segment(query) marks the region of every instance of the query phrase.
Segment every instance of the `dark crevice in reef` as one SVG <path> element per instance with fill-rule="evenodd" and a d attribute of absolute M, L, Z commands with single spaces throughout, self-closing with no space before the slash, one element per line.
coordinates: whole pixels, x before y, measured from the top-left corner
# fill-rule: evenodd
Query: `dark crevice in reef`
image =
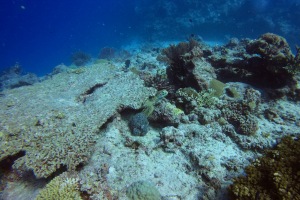
<path fill-rule="evenodd" d="M 86 100 L 88 96 L 95 92 L 96 90 L 102 87 L 108 83 L 106 82 L 104 83 L 98 83 L 91 87 L 82 94 L 79 96 L 78 101 L 84 103 L 85 103 Z"/>
<path fill-rule="evenodd" d="M 11 170 L 12 166 L 16 160 L 25 155 L 25 152 L 23 151 L 21 151 L 16 154 L 11 156 L 9 156 L 0 162 L 0 169 L 1 175 L 6 172 L 10 170 Z"/>

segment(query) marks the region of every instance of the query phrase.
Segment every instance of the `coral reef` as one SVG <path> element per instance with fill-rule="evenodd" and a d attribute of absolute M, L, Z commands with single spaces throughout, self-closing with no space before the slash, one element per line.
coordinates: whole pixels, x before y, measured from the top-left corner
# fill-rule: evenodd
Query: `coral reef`
<path fill-rule="evenodd" d="M 163 56 L 157 57 L 162 47 L 145 47 L 140 51 L 133 50 L 129 68 L 124 68 L 124 59 L 98 60 L 86 67 L 69 68 L 62 65 L 57 68 L 57 73 L 38 84 L 26 87 L 3 91 L 0 95 L 0 157 L 1 165 L 9 164 L 0 181 L 0 189 L 5 200 L 23 193 L 32 199 L 41 191 L 38 197 L 51 199 L 49 189 L 63 193 L 67 182 L 76 192 L 76 198 L 96 200 L 131 199 L 227 199 L 229 186 L 234 178 L 241 175 L 244 168 L 263 151 L 273 146 L 285 135 L 299 136 L 300 119 L 298 102 L 281 99 L 274 101 L 270 96 L 270 91 L 286 90 L 283 96 L 294 92 L 295 98 L 298 86 L 292 82 L 300 80 L 296 64 L 294 68 L 289 68 L 290 64 L 299 62 L 299 55 L 293 56 L 288 63 L 281 59 L 280 52 L 288 53 L 288 48 L 283 40 L 275 35 L 268 35 L 255 40 L 242 40 L 232 39 L 228 44 L 212 48 L 195 41 L 185 42 L 163 49 Z M 298 180 L 297 170 L 279 163 L 284 160 L 295 162 L 296 158 L 287 154 L 286 147 L 297 148 L 293 142 L 299 142 L 290 140 L 282 153 L 278 153 L 281 143 L 275 150 L 267 151 L 272 162 L 267 162 L 265 158 L 259 159 L 246 170 L 252 172 L 261 167 L 271 176 L 267 179 L 267 175 L 260 173 L 262 180 L 255 179 L 256 183 L 271 180 L 275 191 L 291 199 L 299 188 L 286 186 L 287 175 L 295 174 L 291 181 L 294 186 Z M 263 190 L 253 190 L 244 183 L 253 181 L 251 175 L 237 182 L 243 187 L 231 186 L 230 194 L 236 199 L 252 198 L 263 199 L 267 193 Z M 286 70 L 291 77 L 291 82 L 287 81 L 280 86 L 263 79 L 255 85 L 255 79 L 260 77 L 259 67 L 273 76 L 278 76 L 276 70 Z M 277 171 L 269 171 L 265 170 L 266 162 L 275 167 Z M 259 52 L 250 52 L 249 48 L 268 52 L 270 57 Z M 32 178 L 27 181 L 25 175 L 30 173 Z M 277 170 L 282 166 L 287 173 Z M 266 65 L 256 66 L 255 61 Z M 267 67 L 267 62 L 275 64 Z M 57 188 L 57 181 L 62 186 Z M 277 41 L 269 40 L 269 36 Z M 41 189 L 48 182 L 47 187 Z M 25 186 L 30 182 L 30 187 Z"/>
<path fill-rule="evenodd" d="M 32 85 L 40 81 L 39 77 L 36 75 L 32 73 L 25 73 L 21 72 L 23 71 L 21 67 L 17 62 L 15 65 L 1 72 L 0 77 L 0 91 L 4 90 L 5 89 L 10 89 L 17 88 L 19 87 Z"/>
<path fill-rule="evenodd" d="M 139 181 L 133 183 L 127 188 L 126 193 L 129 200 L 160 200 L 161 198 L 160 194 L 153 184 L 146 181 Z"/>
<path fill-rule="evenodd" d="M 191 87 L 197 90 L 207 89 L 208 83 L 210 79 L 215 77 L 214 71 L 210 64 L 200 58 L 204 57 L 203 56 L 204 47 L 194 39 L 190 39 L 189 42 L 182 42 L 176 45 L 172 45 L 169 47 L 162 50 L 162 57 L 158 58 L 158 59 L 166 61 L 169 65 L 167 68 L 167 74 L 170 84 L 174 85 L 178 88 L 187 87 Z"/>
<path fill-rule="evenodd" d="M 114 48 L 110 47 L 105 47 L 101 49 L 98 57 L 100 59 L 105 59 L 110 60 L 114 58 L 115 58 L 116 54 L 116 50 Z"/>
<path fill-rule="evenodd" d="M 228 188 L 233 199 L 272 199 L 276 200 L 283 199 L 299 199 L 300 183 L 299 171 L 300 161 L 299 157 L 300 153 L 300 141 L 291 137 L 284 137 L 278 145 L 274 149 L 266 151 L 263 157 L 256 160 L 245 169 L 247 175 L 236 178 L 233 184 Z"/>
<path fill-rule="evenodd" d="M 142 81 L 135 75 L 131 73 L 121 73 L 115 78 L 111 80 L 117 71 L 107 63 L 106 64 L 94 65 L 83 73 L 77 74 L 64 72 L 53 76 L 52 79 L 48 79 L 39 84 L 34 85 L 23 89 L 19 88 L 12 90 L 5 91 L 5 95 L 0 99 L 1 103 L 0 116 L 0 132 L 4 135 L 0 141 L 1 152 L 0 157 L 0 161 L 19 152 L 25 152 L 24 156 L 16 160 L 14 165 L 15 169 L 24 170 L 33 170 L 37 178 L 47 177 L 57 170 L 65 167 L 70 171 L 75 170 L 79 165 L 87 162 L 92 151 L 100 128 L 104 124 L 119 111 L 127 108 L 136 109 L 141 108 L 144 101 L 155 94 L 155 89 L 151 88 L 145 88 Z M 132 90 L 137 91 L 132 94 Z"/>
<path fill-rule="evenodd" d="M 78 51 L 78 52 L 73 53 L 71 57 L 71 59 L 72 63 L 73 63 L 77 66 L 82 66 L 89 62 L 91 60 L 91 56 L 86 53 L 82 51 Z"/>
<path fill-rule="evenodd" d="M 278 35 L 270 33 L 267 33 L 260 36 L 259 38 L 254 40 L 244 39 L 240 41 L 230 42 L 224 46 L 216 47 L 212 50 L 212 54 L 207 57 L 207 59 L 216 69 L 216 73 L 219 80 L 225 82 L 235 81 L 244 82 L 262 88 L 268 88 L 269 90 L 277 93 L 277 98 L 288 94 L 290 89 L 293 88 L 296 83 L 294 76 L 294 72 L 298 67 L 297 55 L 294 56 L 286 40 L 282 37 Z M 283 91 L 284 89 L 288 91 Z"/>
<path fill-rule="evenodd" d="M 293 58 L 294 57 L 289 46 L 289 45 L 286 40 L 282 37 L 272 33 L 266 33 L 262 35 L 261 35 L 259 39 L 251 41 L 247 46 L 246 49 L 248 53 L 253 54 L 257 54 L 259 55 L 265 60 L 276 66 L 277 65 L 282 66 L 286 66 Z M 273 68 L 268 70 L 273 71 Z"/>
<path fill-rule="evenodd" d="M 73 175 L 73 176 L 66 173 L 64 173 L 60 175 L 51 180 L 39 193 L 35 199 L 36 200 L 82 200 L 80 193 L 78 184 L 79 178 Z"/>
<path fill-rule="evenodd" d="M 228 122 L 234 126 L 237 133 L 249 136 L 255 134 L 258 129 L 258 120 L 256 116 L 255 115 L 257 111 L 259 105 L 261 101 L 261 96 L 260 92 L 251 88 L 249 88 L 245 90 L 243 100 L 236 100 L 228 101 L 222 105 L 222 110 L 221 108 L 222 115 Z"/>
<path fill-rule="evenodd" d="M 215 91 L 212 89 L 204 90 L 198 93 L 197 91 L 192 88 L 181 88 L 176 91 L 177 103 L 179 106 L 180 107 L 184 108 L 184 110 L 188 113 L 189 113 L 193 110 L 198 107 L 208 107 L 212 108 L 213 107 L 217 104 L 218 100 L 215 96 L 214 97 Z"/>

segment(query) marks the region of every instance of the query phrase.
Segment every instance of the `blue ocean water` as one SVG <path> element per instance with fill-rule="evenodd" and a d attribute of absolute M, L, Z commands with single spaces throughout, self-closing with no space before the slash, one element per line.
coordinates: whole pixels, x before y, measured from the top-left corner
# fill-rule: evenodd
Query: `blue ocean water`
<path fill-rule="evenodd" d="M 146 42 L 169 40 L 184 40 L 192 34 L 197 35 L 208 41 L 226 41 L 232 37 L 242 38 L 246 37 L 255 38 L 266 32 L 272 32 L 285 37 L 292 47 L 300 43 L 299 37 L 300 29 L 300 0 L 243 0 L 239 1 L 233 0 L 216 0 L 208 1 L 190 0 L 186 1 L 140 0 L 116 0 L 112 1 L 96 0 L 83 1 L 79 0 L 67 1 L 58 1 L 46 0 L 40 1 L 22 0 L 2 1 L 0 3 L 0 70 L 4 69 L 19 63 L 25 71 L 35 73 L 39 75 L 44 75 L 52 71 L 53 67 L 61 63 L 70 64 L 70 57 L 72 53 L 80 50 L 86 52 L 96 58 L 99 53 L 100 49 L 106 46 L 118 48 L 133 41 Z"/>

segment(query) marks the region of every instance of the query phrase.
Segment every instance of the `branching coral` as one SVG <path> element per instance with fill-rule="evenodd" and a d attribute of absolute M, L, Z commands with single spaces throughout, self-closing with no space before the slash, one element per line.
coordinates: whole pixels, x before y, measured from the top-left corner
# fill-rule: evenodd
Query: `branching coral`
<path fill-rule="evenodd" d="M 289 136 L 282 138 L 281 142 L 274 149 L 266 151 L 265 155 L 246 168 L 247 176 L 243 176 L 235 179 L 233 185 L 229 186 L 229 191 L 233 199 L 242 199 L 246 200 L 255 199 L 270 199 L 274 200 L 287 199 L 300 199 L 300 151 L 300 141 L 292 138 Z"/>
<path fill-rule="evenodd" d="M 63 174 L 55 178 L 48 183 L 45 188 L 40 191 L 35 200 L 80 200 L 83 198 L 81 198 L 78 186 L 78 178 L 74 176 L 71 176 L 66 173 L 63 173 Z"/>
<path fill-rule="evenodd" d="M 185 110 L 189 112 L 189 110 L 198 107 L 211 107 L 215 106 L 219 99 L 214 96 L 215 90 L 211 89 L 206 90 L 204 91 L 198 92 L 192 88 L 179 88 L 176 93 L 177 101 L 178 103 L 183 105 L 185 106 Z"/>

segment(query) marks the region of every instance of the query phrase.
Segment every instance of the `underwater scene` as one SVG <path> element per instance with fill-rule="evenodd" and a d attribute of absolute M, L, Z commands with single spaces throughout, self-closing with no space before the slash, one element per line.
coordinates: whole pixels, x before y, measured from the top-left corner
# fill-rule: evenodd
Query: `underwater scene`
<path fill-rule="evenodd" d="M 124 0 L 54 1 L 2 0 L 0 4 L 0 186 L 0 200 L 300 200 L 300 0 L 213 0 L 209 1 L 195 0 Z"/>

